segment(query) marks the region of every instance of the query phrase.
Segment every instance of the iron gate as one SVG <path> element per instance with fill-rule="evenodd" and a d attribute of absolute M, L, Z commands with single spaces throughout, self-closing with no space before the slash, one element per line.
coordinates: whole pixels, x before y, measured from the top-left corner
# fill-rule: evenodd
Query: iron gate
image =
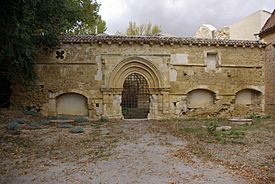
<path fill-rule="evenodd" d="M 150 102 L 149 103 L 150 96 L 148 86 L 148 84 L 146 80 L 142 75 L 135 73 L 133 73 L 128 76 L 125 80 L 123 85 L 122 100 L 122 112 L 125 119 L 138 119 L 147 118 L 149 112 L 149 108 Z"/>

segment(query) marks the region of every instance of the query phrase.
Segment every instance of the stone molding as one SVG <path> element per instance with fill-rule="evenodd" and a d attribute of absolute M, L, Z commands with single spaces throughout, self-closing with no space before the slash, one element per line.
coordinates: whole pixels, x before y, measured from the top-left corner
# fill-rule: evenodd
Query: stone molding
<path fill-rule="evenodd" d="M 123 84 L 127 76 L 133 73 L 137 73 L 141 75 L 147 80 L 149 88 L 152 89 L 158 88 L 162 88 L 164 87 L 163 82 L 163 77 L 162 75 L 156 67 L 149 61 L 143 58 L 139 57 L 130 57 L 126 59 L 125 59 L 115 66 L 107 80 L 107 86 L 104 88 L 111 89 L 119 89 L 123 88 Z"/>

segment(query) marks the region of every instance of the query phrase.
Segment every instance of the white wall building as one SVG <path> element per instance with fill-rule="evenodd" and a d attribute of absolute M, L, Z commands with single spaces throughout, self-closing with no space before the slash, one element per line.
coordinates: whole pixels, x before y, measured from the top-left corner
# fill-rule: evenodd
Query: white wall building
<path fill-rule="evenodd" d="M 272 14 L 269 12 L 264 10 L 260 10 L 252 14 L 233 24 L 229 25 L 230 31 L 230 39 L 245 40 L 254 40 L 258 39 L 258 37 L 254 35 L 258 35 L 258 34 L 265 23 L 270 16 Z"/>
<path fill-rule="evenodd" d="M 195 36 L 197 38 L 208 38 L 223 39 L 244 40 L 258 40 L 258 35 L 261 29 L 269 17 L 270 17 L 271 13 L 265 10 L 260 10 L 246 17 L 239 21 L 228 26 L 225 26 L 221 28 L 216 29 L 215 27 L 209 24 L 202 24 L 198 29 Z"/>

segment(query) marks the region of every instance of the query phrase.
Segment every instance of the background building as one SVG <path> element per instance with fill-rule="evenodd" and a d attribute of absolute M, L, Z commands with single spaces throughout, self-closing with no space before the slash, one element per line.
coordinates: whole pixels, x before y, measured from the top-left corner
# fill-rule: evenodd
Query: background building
<path fill-rule="evenodd" d="M 223 39 L 244 40 L 259 40 L 258 35 L 268 18 L 270 17 L 271 13 L 267 11 L 264 10 L 260 10 L 246 17 L 239 21 L 228 26 L 226 26 L 222 28 L 218 28 L 218 29 L 213 26 L 209 24 L 204 24 L 200 26 L 196 33 L 196 37 L 199 38 L 210 38 Z"/>

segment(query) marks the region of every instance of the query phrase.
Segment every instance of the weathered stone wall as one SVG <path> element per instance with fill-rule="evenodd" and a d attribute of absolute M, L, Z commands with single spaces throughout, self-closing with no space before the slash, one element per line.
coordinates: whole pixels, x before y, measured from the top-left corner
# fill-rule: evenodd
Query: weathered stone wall
<path fill-rule="evenodd" d="M 48 53 L 41 53 L 37 59 L 36 69 L 38 74 L 37 85 L 27 92 L 18 86 L 13 87 L 12 103 L 17 106 L 40 109 L 44 115 L 57 115 L 57 100 L 60 95 L 68 93 L 77 93 L 87 98 L 87 110 L 90 118 L 98 118 L 103 115 L 112 118 L 122 118 L 121 103 L 124 79 L 131 73 L 138 73 L 144 76 L 148 82 L 150 94 L 150 111 L 147 118 L 156 119 L 175 117 L 202 116 L 239 116 L 263 113 L 264 101 L 264 64 L 265 54 L 264 49 L 257 46 L 243 46 L 237 45 L 233 46 L 214 44 L 203 45 L 179 44 L 132 43 L 113 43 L 111 40 L 105 43 L 89 43 L 65 42 L 57 49 Z M 189 106 L 188 94 L 197 89 L 207 90 L 213 94 L 213 104 L 208 106 L 196 107 Z M 236 93 L 245 89 L 250 89 L 261 94 L 257 97 L 259 103 L 245 104 L 235 104 Z M 218 67 L 214 70 L 207 70 L 207 53 L 216 53 L 218 58 Z"/>
<path fill-rule="evenodd" d="M 271 115 L 275 117 L 275 33 L 265 36 L 263 39 L 267 44 L 267 46 L 265 49 L 266 53 L 266 57 L 265 66 L 266 66 L 265 73 L 265 78 L 266 98 L 265 102 L 266 101 L 265 105 L 266 113 Z"/>

